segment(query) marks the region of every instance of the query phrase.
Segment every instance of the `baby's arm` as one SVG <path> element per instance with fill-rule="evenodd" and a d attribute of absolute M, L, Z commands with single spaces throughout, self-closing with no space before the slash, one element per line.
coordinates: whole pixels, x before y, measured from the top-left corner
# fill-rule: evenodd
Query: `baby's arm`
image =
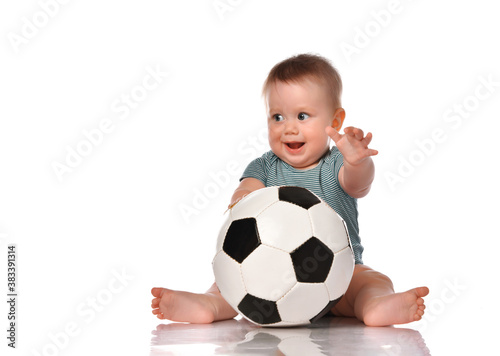
<path fill-rule="evenodd" d="M 360 198 L 366 196 L 371 188 L 371 184 L 374 178 L 374 164 L 372 159 L 369 157 L 362 163 L 357 165 L 353 165 L 345 161 L 343 166 L 339 172 L 339 180 L 342 187 L 347 194 L 354 198 Z"/>
<path fill-rule="evenodd" d="M 341 135 L 334 129 L 330 127 L 326 131 L 334 141 L 342 154 L 344 159 L 344 164 L 339 173 L 339 182 L 346 193 L 355 198 L 361 198 L 368 194 L 374 177 L 374 164 L 371 156 L 378 154 L 378 151 L 368 148 L 368 144 L 372 141 L 372 134 L 368 133 L 365 137 L 362 130 L 352 127 L 348 127 L 344 129 L 345 134 Z"/>
<path fill-rule="evenodd" d="M 235 191 L 231 199 L 231 204 L 230 202 L 229 208 L 231 208 L 240 200 L 245 196 L 256 190 L 266 187 L 259 179 L 249 177 L 243 179 L 238 187 Z"/>

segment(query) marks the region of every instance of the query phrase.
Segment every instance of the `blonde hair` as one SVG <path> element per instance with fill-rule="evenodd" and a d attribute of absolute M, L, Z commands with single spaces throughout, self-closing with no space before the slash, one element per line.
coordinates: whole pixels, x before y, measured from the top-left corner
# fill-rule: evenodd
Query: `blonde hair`
<path fill-rule="evenodd" d="M 310 79 L 324 85 L 328 93 L 332 100 L 333 109 L 341 108 L 342 81 L 338 72 L 328 60 L 318 55 L 310 54 L 300 54 L 291 57 L 280 62 L 273 67 L 269 73 L 267 78 L 264 84 L 262 93 L 265 99 L 270 87 L 279 81 L 286 83 L 294 82 L 296 83 L 306 79 Z"/>

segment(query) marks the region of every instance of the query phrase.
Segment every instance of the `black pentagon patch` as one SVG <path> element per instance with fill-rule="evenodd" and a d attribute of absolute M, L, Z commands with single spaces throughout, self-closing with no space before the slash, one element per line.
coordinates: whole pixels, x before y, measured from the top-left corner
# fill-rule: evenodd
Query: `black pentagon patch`
<path fill-rule="evenodd" d="M 242 263 L 244 259 L 260 245 L 260 239 L 258 233 L 256 221 L 254 218 L 246 218 L 244 219 L 236 220 L 232 222 L 226 234 L 223 245 L 223 251 L 238 262 Z"/>
<path fill-rule="evenodd" d="M 299 187 L 291 186 L 285 186 L 279 188 L 279 200 L 292 203 L 304 208 L 304 209 L 308 209 L 313 206 L 321 202 L 319 198 L 307 189 Z"/>
<path fill-rule="evenodd" d="M 316 321 L 325 315 L 339 302 L 342 297 L 342 296 L 330 302 L 329 302 L 323 310 L 310 320 L 311 324 L 312 323 Z"/>
<path fill-rule="evenodd" d="M 251 320 L 259 324 L 263 325 L 276 323 L 282 321 L 277 308 L 276 302 L 270 301 L 256 297 L 250 294 L 247 294 L 238 305 L 238 310 Z"/>
<path fill-rule="evenodd" d="M 294 251 L 291 254 L 292 261 L 296 276 L 298 282 L 313 283 L 319 283 L 325 281 L 331 268 L 334 257 L 333 252 L 323 243 L 315 237 L 312 237 Z"/>

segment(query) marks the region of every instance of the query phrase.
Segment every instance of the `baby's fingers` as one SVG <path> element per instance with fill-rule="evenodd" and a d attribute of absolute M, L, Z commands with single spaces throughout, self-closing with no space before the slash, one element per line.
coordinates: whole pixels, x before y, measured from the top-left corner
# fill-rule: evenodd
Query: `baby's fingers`
<path fill-rule="evenodd" d="M 369 144 L 372 140 L 373 136 L 371 132 L 367 133 L 367 134 L 363 140 L 364 143 L 367 147 Z"/>
<path fill-rule="evenodd" d="M 344 130 L 344 132 L 348 135 L 357 139 L 358 140 L 362 140 L 364 135 L 363 131 L 361 129 L 353 127 L 346 127 Z"/>
<path fill-rule="evenodd" d="M 331 127 L 326 127 L 326 132 L 330 137 L 336 144 L 342 137 L 342 136 L 338 131 Z"/>

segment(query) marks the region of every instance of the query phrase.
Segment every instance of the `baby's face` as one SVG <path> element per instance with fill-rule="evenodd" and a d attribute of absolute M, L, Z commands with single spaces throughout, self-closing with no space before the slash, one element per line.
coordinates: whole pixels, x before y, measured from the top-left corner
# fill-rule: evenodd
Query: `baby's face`
<path fill-rule="evenodd" d="M 309 80 L 303 80 L 299 83 L 290 83 L 278 82 L 270 87 L 267 93 L 267 106 L 269 143 L 272 150 L 279 158 L 297 169 L 309 169 L 317 165 L 320 159 L 330 148 L 330 137 L 325 133 L 325 128 L 332 125 L 335 111 L 323 87 Z"/>

